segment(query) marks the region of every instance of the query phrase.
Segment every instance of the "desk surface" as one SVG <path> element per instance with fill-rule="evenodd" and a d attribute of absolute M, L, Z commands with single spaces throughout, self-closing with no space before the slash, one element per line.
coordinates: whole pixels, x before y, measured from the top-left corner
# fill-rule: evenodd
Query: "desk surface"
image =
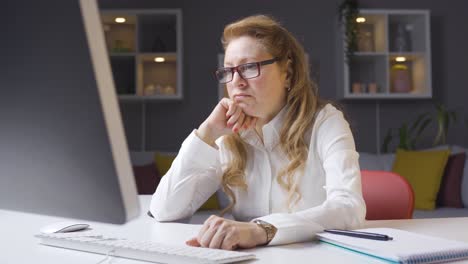
<path fill-rule="evenodd" d="M 33 236 L 41 227 L 54 222 L 68 219 L 2 210 L 0 210 L 0 221 L 1 225 L 0 238 L 1 251 L 0 256 L 0 263 L 4 264 L 17 263 L 63 263 L 64 259 L 68 264 L 83 263 L 95 263 L 103 259 L 103 255 L 94 254 L 39 245 L 38 239 Z M 311 263 L 312 259 L 316 263 L 385 263 L 377 259 L 353 253 L 331 246 L 315 242 L 303 243 L 272 247 L 267 247 L 245 250 L 256 254 L 257 259 L 244 263 Z M 140 196 L 142 213 L 140 217 L 124 225 L 114 225 L 89 222 L 92 228 L 107 234 L 111 233 L 119 237 L 124 237 L 137 240 L 150 240 L 158 242 L 174 244 L 182 244 L 198 232 L 200 225 L 176 223 L 159 223 L 145 214 L 149 204 L 150 196 Z M 402 220 L 368 221 L 365 227 L 390 227 L 467 242 L 468 242 L 468 218 L 449 218 Z M 190 223 L 202 223 L 210 212 L 202 212 L 190 219 Z M 149 263 L 124 259 L 117 259 L 114 263 L 123 264 Z M 456 262 L 459 263 L 468 263 L 468 261 Z"/>

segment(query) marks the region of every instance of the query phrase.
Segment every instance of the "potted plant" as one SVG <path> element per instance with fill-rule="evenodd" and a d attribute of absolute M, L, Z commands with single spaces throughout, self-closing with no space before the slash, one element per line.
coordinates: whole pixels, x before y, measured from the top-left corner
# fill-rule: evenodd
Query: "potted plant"
<path fill-rule="evenodd" d="M 345 0 L 339 5 L 338 12 L 338 16 L 340 25 L 344 31 L 344 38 L 346 62 L 349 63 L 350 60 L 357 48 L 357 44 L 358 26 L 356 19 L 359 15 L 358 0 Z"/>
<path fill-rule="evenodd" d="M 421 137 L 422 133 L 434 119 L 437 123 L 437 133 L 433 142 L 433 146 L 446 144 L 448 130 L 451 124 L 457 121 L 457 115 L 455 111 L 449 110 L 441 103 L 434 104 L 436 111 L 435 116 L 431 116 L 431 113 L 424 113 L 419 115 L 411 126 L 404 122 L 398 130 L 398 136 L 399 140 L 397 148 L 408 150 L 412 150 L 416 148 L 416 144 Z M 383 153 L 389 152 L 389 145 L 396 135 L 393 129 L 389 129 L 383 141 L 382 148 Z M 468 124 L 468 118 L 467 120 L 467 126 Z"/>
<path fill-rule="evenodd" d="M 398 130 L 398 135 L 399 139 L 398 148 L 408 150 L 412 150 L 416 148 L 416 143 L 420 140 L 422 133 L 426 128 L 430 124 L 431 120 L 429 113 L 423 113 L 418 116 L 412 125 L 409 126 L 405 121 L 402 125 Z M 385 153 L 389 152 L 389 145 L 392 141 L 394 135 L 393 129 L 389 129 L 385 137 L 384 136 L 384 141 L 382 145 L 382 152 Z"/>

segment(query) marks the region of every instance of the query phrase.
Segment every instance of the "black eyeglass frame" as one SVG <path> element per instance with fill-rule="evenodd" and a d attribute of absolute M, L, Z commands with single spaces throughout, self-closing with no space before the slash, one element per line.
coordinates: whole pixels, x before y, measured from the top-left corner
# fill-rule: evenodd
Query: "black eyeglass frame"
<path fill-rule="evenodd" d="M 217 69 L 214 73 L 215 78 L 217 79 L 219 83 L 224 84 L 231 82 L 233 79 L 235 70 L 238 73 L 241 78 L 246 79 L 252 79 L 257 77 L 260 76 L 261 72 L 260 67 L 264 65 L 267 65 L 272 64 L 279 60 L 278 58 L 274 58 L 272 59 L 256 62 L 246 63 L 238 65 L 234 67 L 225 67 Z M 257 67 L 257 74 L 256 76 L 248 77 L 249 78 L 244 77 L 242 73 L 239 69 L 240 67 L 244 67 L 247 65 L 256 65 Z M 230 70 L 231 74 L 231 78 L 227 81 L 223 82 L 219 80 L 217 73 L 220 71 L 227 71 L 225 70 Z"/>

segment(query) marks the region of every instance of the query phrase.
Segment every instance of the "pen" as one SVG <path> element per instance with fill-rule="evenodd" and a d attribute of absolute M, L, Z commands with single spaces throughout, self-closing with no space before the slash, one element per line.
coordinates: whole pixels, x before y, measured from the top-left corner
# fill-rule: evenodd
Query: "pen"
<path fill-rule="evenodd" d="M 339 235 L 343 235 L 348 236 L 360 238 L 385 241 L 392 240 L 393 238 L 387 235 L 383 234 L 374 233 L 358 231 L 343 230 L 337 229 L 325 229 L 324 232 L 331 233 Z"/>

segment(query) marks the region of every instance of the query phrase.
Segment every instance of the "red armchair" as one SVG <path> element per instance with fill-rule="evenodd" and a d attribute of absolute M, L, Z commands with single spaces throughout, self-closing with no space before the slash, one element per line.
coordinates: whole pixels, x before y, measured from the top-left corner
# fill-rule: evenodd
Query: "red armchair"
<path fill-rule="evenodd" d="M 401 219 L 411 219 L 412 217 L 414 206 L 414 193 L 410 184 L 401 176 L 395 173 L 386 171 L 369 171 L 363 170 L 361 173 L 363 197 L 365 201 L 367 209 L 366 218 L 368 220 Z"/>

